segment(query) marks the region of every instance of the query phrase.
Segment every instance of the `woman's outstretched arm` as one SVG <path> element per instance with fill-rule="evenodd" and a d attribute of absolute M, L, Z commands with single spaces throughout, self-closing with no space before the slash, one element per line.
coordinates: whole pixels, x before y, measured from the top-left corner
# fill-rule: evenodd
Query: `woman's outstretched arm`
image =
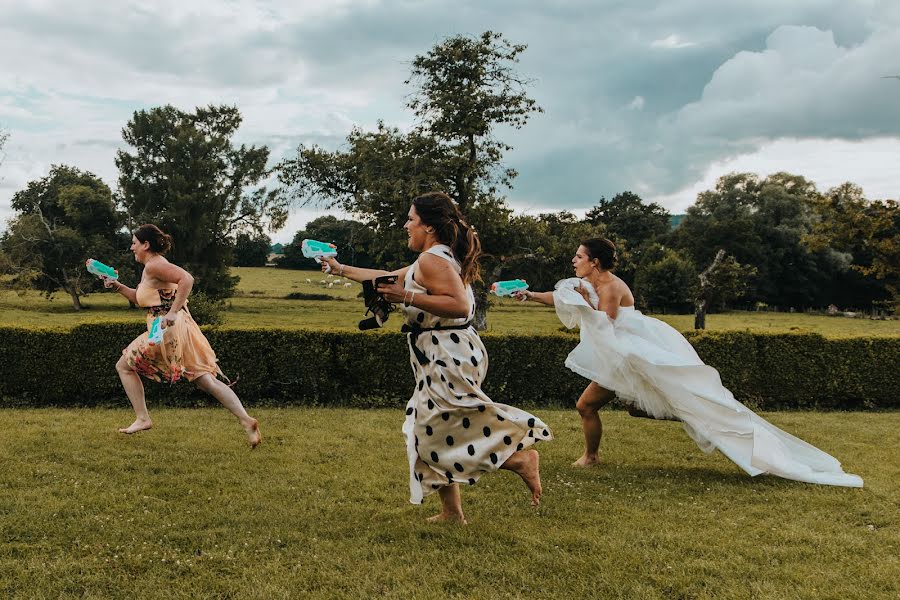
<path fill-rule="evenodd" d="M 136 293 L 136 289 L 127 286 L 117 280 L 110 279 L 103 277 L 103 283 L 106 288 L 113 289 L 127 299 L 131 303 L 137 305 Z"/>
<path fill-rule="evenodd" d="M 322 260 L 331 268 L 331 274 L 339 277 L 343 277 L 358 282 L 369 281 L 381 276 L 390 275 L 396 275 L 401 282 L 405 276 L 409 266 L 391 272 L 383 270 L 362 268 L 347 265 L 343 265 L 333 258 L 322 258 Z"/>
<path fill-rule="evenodd" d="M 515 293 L 514 297 L 522 302 L 528 301 L 532 301 L 549 306 L 553 306 L 554 304 L 553 292 L 533 292 L 529 290 L 523 290 L 525 291 Z"/>

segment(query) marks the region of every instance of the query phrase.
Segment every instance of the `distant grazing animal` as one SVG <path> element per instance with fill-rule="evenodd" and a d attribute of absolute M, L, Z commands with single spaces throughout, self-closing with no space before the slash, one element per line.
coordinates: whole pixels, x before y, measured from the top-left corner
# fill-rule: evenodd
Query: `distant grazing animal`
<path fill-rule="evenodd" d="M 311 279 L 307 278 L 306 277 L 305 282 L 308 284 L 312 283 Z"/>
<path fill-rule="evenodd" d="M 329 282 L 327 285 L 328 288 L 333 288 L 334 283 L 333 282 Z"/>
<path fill-rule="evenodd" d="M 345 284 L 344 282 L 344 287 L 347 288 L 352 287 L 352 283 L 348 282 L 346 282 Z"/>

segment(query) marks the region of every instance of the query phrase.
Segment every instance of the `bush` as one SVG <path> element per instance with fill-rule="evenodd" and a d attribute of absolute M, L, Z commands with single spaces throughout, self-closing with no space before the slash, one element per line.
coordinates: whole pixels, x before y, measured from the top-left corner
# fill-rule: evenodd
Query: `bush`
<path fill-rule="evenodd" d="M 661 259 L 650 263 L 638 270 L 635 279 L 635 293 L 639 305 L 650 308 L 657 312 L 692 312 L 697 280 L 697 272 L 692 262 L 673 250 L 667 249 Z"/>
<path fill-rule="evenodd" d="M 191 315 L 196 322 L 201 325 L 217 326 L 223 324 L 225 319 L 224 311 L 225 307 L 224 301 L 211 298 L 202 292 L 192 292 L 189 299 L 188 306 Z"/>
<path fill-rule="evenodd" d="M 413 385 L 405 336 L 390 332 L 330 332 L 295 330 L 237 330 L 204 328 L 227 376 L 238 380 L 234 390 L 249 404 L 356 406 L 402 406 L 410 396 Z M 744 332 L 695 332 L 687 335 L 703 360 L 719 370 L 724 384 L 742 401 L 758 409 L 795 408 L 900 408 L 900 369 L 900 338 L 827 339 L 815 334 L 775 334 Z M 68 330 L 42 330 L 0 327 L 0 391 L 1 405 L 64 406 L 128 405 L 113 367 L 124 347 L 143 330 L 134 324 L 88 324 Z M 518 405 L 572 407 L 587 383 L 564 367 L 565 358 L 578 341 L 571 333 L 538 336 L 483 336 L 491 361 L 484 389 L 495 401 Z M 194 405 L 214 402 L 190 385 L 146 385 L 153 405 Z"/>

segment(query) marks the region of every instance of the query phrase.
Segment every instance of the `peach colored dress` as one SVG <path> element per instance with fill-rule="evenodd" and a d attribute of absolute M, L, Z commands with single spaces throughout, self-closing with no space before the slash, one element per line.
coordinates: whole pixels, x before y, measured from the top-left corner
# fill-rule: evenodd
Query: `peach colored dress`
<path fill-rule="evenodd" d="M 136 289 L 136 298 L 139 306 L 147 308 L 147 330 L 130 343 L 123 351 L 129 367 L 140 375 L 157 382 L 175 383 L 183 377 L 190 382 L 205 374 L 220 375 L 227 380 L 217 363 L 217 359 L 214 351 L 198 326 L 191 316 L 186 304 L 178 313 L 175 322 L 164 330 L 163 340 L 161 344 L 153 344 L 149 342 L 149 332 L 153 320 L 168 313 L 174 301 L 177 289 L 154 289 L 140 283 Z"/>

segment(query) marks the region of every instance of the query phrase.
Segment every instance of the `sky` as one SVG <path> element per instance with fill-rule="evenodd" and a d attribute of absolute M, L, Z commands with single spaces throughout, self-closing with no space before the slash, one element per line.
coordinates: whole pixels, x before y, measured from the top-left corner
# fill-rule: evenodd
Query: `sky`
<path fill-rule="evenodd" d="M 515 69 L 533 81 L 527 91 L 543 108 L 524 129 L 497 132 L 512 147 L 504 162 L 520 172 L 513 188 L 502 190 L 515 211 L 532 214 L 563 209 L 582 214 L 600 199 L 628 189 L 677 213 L 685 209 L 723 173 L 791 171 L 813 180 L 822 191 L 848 180 L 861 185 L 869 198 L 900 198 L 900 77 L 900 36 L 900 3 L 895 0 L 540 0 L 297 0 L 281 2 L 224 0 L 82 0 L 78 1 L 0 0 L 0 129 L 10 135 L 0 157 L 0 224 L 10 218 L 12 194 L 47 174 L 52 164 L 65 164 L 93 172 L 114 188 L 117 180 L 114 153 L 125 146 L 120 132 L 135 111 L 171 103 L 185 111 L 209 104 L 236 104 L 244 117 L 237 142 L 269 146 L 273 162 L 295 155 L 299 143 L 339 149 L 353 126 L 372 130 L 379 119 L 407 130 L 416 121 L 404 104 L 412 89 L 404 84 L 412 58 L 452 35 L 499 31 L 511 42 L 528 45 Z M 322 207 L 296 207 L 284 229 L 271 236 L 286 242 L 310 219 L 331 212 Z"/>

